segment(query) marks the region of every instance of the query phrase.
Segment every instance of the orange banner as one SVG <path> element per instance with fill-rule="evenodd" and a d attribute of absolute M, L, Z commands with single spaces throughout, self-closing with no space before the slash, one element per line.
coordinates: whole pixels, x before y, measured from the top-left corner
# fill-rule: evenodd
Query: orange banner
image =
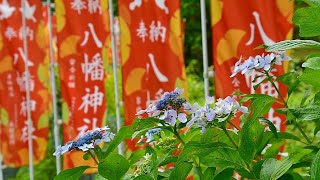
<path fill-rule="evenodd" d="M 51 99 L 48 91 L 49 87 L 49 66 L 48 35 L 42 15 L 42 8 L 40 0 L 26 0 L 26 11 L 25 15 L 26 21 L 26 32 L 28 51 L 28 59 L 23 48 L 23 35 L 21 4 L 21 0 L 1 0 L 0 6 L 1 11 L 0 16 L 1 29 L 0 42 L 0 101 L 2 109 L 0 109 L 1 123 L 1 148 L 4 164 L 9 167 L 20 167 L 28 164 L 28 131 L 27 120 L 26 81 L 25 63 L 28 63 L 30 78 L 29 84 L 30 98 L 30 107 L 32 119 L 33 160 L 35 164 L 44 158 L 47 148 L 49 128 L 48 127 L 49 122 Z"/>
<path fill-rule="evenodd" d="M 135 112 L 145 108 L 159 98 L 163 92 L 174 90 L 176 86 L 180 87 L 184 86 L 186 78 L 185 75 L 183 51 L 183 36 L 181 28 L 180 1 L 158 1 L 118 0 L 120 28 L 121 32 L 121 54 L 122 66 L 123 94 L 125 117 L 125 125 L 130 125 L 135 117 Z M 132 151 L 135 145 L 128 145 Z"/>
<path fill-rule="evenodd" d="M 82 1 L 56 0 L 57 35 L 58 39 L 58 60 L 60 69 L 61 91 L 63 100 L 62 104 L 63 110 L 63 131 L 64 143 L 77 138 L 87 131 L 103 125 L 106 118 L 106 93 L 104 83 L 106 79 L 105 67 L 109 53 L 110 43 L 108 4 L 107 0 Z M 94 161 L 84 161 L 82 158 L 83 152 L 73 152 L 65 154 L 64 163 L 64 169 L 72 168 L 78 166 L 90 163 L 95 167 Z M 94 168 L 86 173 L 97 171 Z"/>
<path fill-rule="evenodd" d="M 240 73 L 232 78 L 230 78 L 234 65 L 241 58 L 246 59 L 250 56 L 260 55 L 266 52 L 262 49 L 253 50 L 258 46 L 264 44 L 269 45 L 279 41 L 292 38 L 293 26 L 291 20 L 294 5 L 293 1 L 273 0 L 269 1 L 261 0 L 248 0 L 244 3 L 240 1 L 228 0 L 211 0 L 211 19 L 213 42 L 213 50 L 214 54 L 213 58 L 215 75 L 215 80 L 216 94 L 217 98 L 225 97 L 238 90 L 246 94 L 258 93 L 267 94 L 276 98 L 280 98 L 275 89 L 270 82 L 263 82 L 258 89 L 254 90 L 253 86 L 262 81 L 265 77 L 260 77 L 253 83 L 255 76 L 260 75 L 258 71 L 249 75 L 241 75 Z M 274 110 L 283 106 L 280 104 L 274 104 L 267 117 L 272 121 L 279 130 L 284 131 L 286 127 L 285 122 L 285 116 L 277 113 Z M 284 66 L 277 66 L 275 70 L 270 72 L 277 76 L 285 72 Z M 285 95 L 287 91 L 286 85 L 276 83 L 281 93 Z"/>

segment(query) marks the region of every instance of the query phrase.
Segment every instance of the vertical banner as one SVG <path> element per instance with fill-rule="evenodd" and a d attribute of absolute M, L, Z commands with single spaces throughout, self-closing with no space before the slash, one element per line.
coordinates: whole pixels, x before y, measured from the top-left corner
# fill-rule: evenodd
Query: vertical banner
<path fill-rule="evenodd" d="M 104 82 L 106 75 L 104 65 L 107 61 L 108 53 L 108 49 L 110 45 L 109 18 L 108 11 L 108 0 L 92 0 L 88 1 L 78 0 L 56 0 L 57 35 L 58 39 L 58 61 L 60 69 L 61 90 L 63 102 L 62 101 L 63 113 L 63 136 L 65 142 L 75 139 L 82 135 L 87 131 L 102 126 L 105 119 L 106 111 L 106 94 Z M 84 161 L 82 158 L 83 152 L 74 152 L 64 155 L 64 169 L 72 168 L 78 166 L 90 163 L 95 167 L 94 161 Z M 85 171 L 89 173 L 96 171 L 94 168 L 90 171 Z"/>
<path fill-rule="evenodd" d="M 48 39 L 46 28 L 42 16 L 42 8 L 40 0 L 26 0 L 26 25 L 28 52 L 28 59 L 26 59 L 26 55 L 23 48 L 23 34 L 21 4 L 21 0 L 0 0 L 0 21 L 1 25 L 0 46 L 0 83 L 1 121 L 1 129 L 2 135 L 1 144 L 1 148 L 4 164 L 9 167 L 20 167 L 28 164 L 28 136 L 27 113 L 26 91 L 30 91 L 30 104 L 32 124 L 33 159 L 35 164 L 44 158 L 46 151 L 48 140 L 49 126 L 49 117 L 51 114 L 50 108 L 49 79 L 49 62 Z M 29 90 L 26 89 L 26 82 L 25 62 L 29 67 Z"/>
<path fill-rule="evenodd" d="M 258 89 L 254 90 L 253 86 L 263 81 L 264 77 L 260 77 L 253 83 L 255 76 L 260 76 L 260 72 L 255 72 L 249 75 L 241 75 L 240 73 L 232 78 L 230 78 L 234 65 L 240 58 L 246 59 L 250 56 L 260 55 L 266 52 L 262 49 L 253 49 L 260 45 L 265 44 L 272 44 L 276 42 L 292 38 L 293 26 L 291 20 L 294 8 L 294 2 L 283 0 L 249 0 L 244 3 L 240 1 L 228 0 L 211 0 L 211 21 L 213 41 L 213 50 L 214 54 L 213 58 L 215 71 L 215 80 L 216 94 L 217 98 L 224 97 L 232 94 L 236 91 L 240 91 L 247 94 L 256 93 L 267 94 L 276 98 L 280 98 L 275 89 L 270 82 L 263 82 Z M 276 113 L 275 109 L 283 107 L 280 103 L 275 103 L 267 115 L 268 119 L 273 122 L 278 130 L 284 131 L 286 127 L 285 122 L 285 115 Z M 277 76 L 282 75 L 285 71 L 284 66 L 278 66 L 271 73 Z M 287 89 L 285 85 L 276 83 L 280 91 L 283 95 L 287 95 Z M 237 124 L 240 125 L 238 120 Z"/>
<path fill-rule="evenodd" d="M 118 0 L 121 37 L 121 54 L 122 66 L 123 94 L 125 118 L 125 125 L 130 125 L 135 118 L 135 112 L 145 108 L 159 98 L 163 92 L 174 90 L 175 88 L 184 86 L 186 78 L 185 75 L 183 51 L 183 37 L 181 24 L 180 7 L 180 1 L 176 0 L 174 1 L 152 0 L 147 1 L 133 0 Z M 127 144 L 132 151 L 134 148 L 134 142 L 132 145 Z"/>

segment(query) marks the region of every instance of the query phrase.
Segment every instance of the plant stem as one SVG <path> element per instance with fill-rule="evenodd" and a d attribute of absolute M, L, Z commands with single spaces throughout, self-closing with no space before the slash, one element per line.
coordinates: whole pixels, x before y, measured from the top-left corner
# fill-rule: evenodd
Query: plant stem
<path fill-rule="evenodd" d="M 88 151 L 90 155 L 98 166 L 99 163 L 96 159 L 94 155 L 90 149 L 89 151 Z"/>
<path fill-rule="evenodd" d="M 283 102 L 286 108 L 288 108 L 287 102 L 286 102 L 284 98 L 280 92 L 280 91 L 273 81 L 272 78 L 268 72 L 269 71 L 265 71 L 265 73 L 267 76 L 269 81 L 273 86 L 277 92 L 279 96 Z"/>
<path fill-rule="evenodd" d="M 239 131 L 240 129 L 236 126 L 230 121 L 227 122 Z"/>
<path fill-rule="evenodd" d="M 240 148 L 238 146 L 231 137 L 225 127 L 222 127 L 222 128 L 224 132 L 227 136 L 228 138 L 235 147 L 236 149 Z"/>
<path fill-rule="evenodd" d="M 293 121 L 294 121 L 294 123 L 300 132 L 304 137 L 308 143 L 309 144 L 313 143 L 312 142 L 305 133 L 299 125 L 296 119 L 295 117 Z"/>
<path fill-rule="evenodd" d="M 199 163 L 197 161 L 194 156 L 192 158 L 194 163 L 195 163 L 197 171 L 198 171 L 200 178 L 201 180 L 203 176 L 201 167 Z M 175 135 L 184 146 L 187 144 L 183 141 L 183 140 L 179 134 L 176 129 L 176 127 L 175 127 L 173 132 Z"/>
<path fill-rule="evenodd" d="M 286 101 L 285 100 L 280 92 L 278 88 L 272 80 L 272 78 L 269 74 L 268 71 L 265 71 L 265 73 L 267 76 L 269 80 L 274 87 L 277 92 L 279 95 L 279 96 L 283 102 L 286 108 L 289 110 L 289 108 Z M 309 144 L 313 143 L 312 142 L 305 133 L 300 126 L 297 121 L 295 117 L 294 120 L 293 119 L 295 125 L 298 129 L 300 132 L 304 137 Z"/>

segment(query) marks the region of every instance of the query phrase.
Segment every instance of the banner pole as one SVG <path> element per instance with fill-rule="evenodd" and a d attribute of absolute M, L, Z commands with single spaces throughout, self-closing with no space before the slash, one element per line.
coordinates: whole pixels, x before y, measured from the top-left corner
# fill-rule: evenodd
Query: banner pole
<path fill-rule="evenodd" d="M 4 179 L 3 174 L 2 160 L 2 155 L 0 152 L 0 180 L 3 180 Z"/>
<path fill-rule="evenodd" d="M 205 98 L 209 96 L 209 88 L 208 71 L 208 55 L 207 38 L 207 33 L 206 28 L 207 30 L 206 21 L 206 7 L 205 0 L 200 0 L 201 16 L 201 21 L 202 39 L 202 45 L 203 63 L 203 69 L 204 69 L 203 73 L 204 81 L 204 88 Z"/>
<path fill-rule="evenodd" d="M 26 10 L 26 5 L 25 0 L 21 0 L 22 10 L 22 16 L 23 36 L 23 45 L 25 57 L 26 58 L 25 65 L 26 83 L 25 82 L 26 90 L 27 113 L 28 133 L 28 139 L 29 159 L 29 174 L 30 180 L 33 180 L 34 178 L 33 155 L 33 148 L 32 137 L 33 123 L 31 118 L 30 95 L 30 87 L 29 89 L 30 76 L 28 64 L 29 60 L 28 55 L 27 34 L 26 27 L 26 16 L 25 18 Z"/>
<path fill-rule="evenodd" d="M 51 4 L 50 0 L 47 0 L 48 16 L 49 39 L 49 43 L 50 61 L 50 78 L 51 82 L 52 98 L 53 111 L 54 137 L 54 141 L 56 151 L 59 145 L 60 145 L 59 130 L 60 127 L 59 126 L 57 108 L 57 101 L 56 96 L 57 98 L 56 92 L 55 73 L 55 69 L 54 52 L 52 42 L 53 44 L 52 24 L 51 8 Z M 58 175 L 61 171 L 61 165 L 60 156 L 56 156 L 56 171 Z"/>
<path fill-rule="evenodd" d="M 112 0 L 108 0 L 109 6 L 110 25 L 112 48 L 112 58 L 113 66 L 114 84 L 115 97 L 116 107 L 116 115 L 117 127 L 117 131 L 119 131 L 121 127 L 120 110 L 120 104 L 118 90 L 119 89 L 118 84 L 117 67 L 117 63 L 116 58 L 117 60 L 117 56 L 116 51 L 117 53 L 116 46 L 115 38 L 114 21 L 113 8 L 113 4 Z M 118 146 L 118 150 L 119 154 L 124 154 L 123 142 Z"/>

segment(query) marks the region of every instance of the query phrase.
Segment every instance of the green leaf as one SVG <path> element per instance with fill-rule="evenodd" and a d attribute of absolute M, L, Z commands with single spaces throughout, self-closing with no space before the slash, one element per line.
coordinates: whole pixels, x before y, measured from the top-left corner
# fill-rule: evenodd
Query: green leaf
<path fill-rule="evenodd" d="M 314 158 L 313 162 L 312 162 L 310 174 L 311 174 L 310 179 L 311 180 L 319 180 L 320 178 L 320 151 L 318 151 L 318 152 Z"/>
<path fill-rule="evenodd" d="M 306 89 L 306 91 L 303 98 L 302 99 L 300 103 L 300 107 L 304 106 L 305 103 L 308 98 L 310 97 L 311 91 L 309 88 L 307 91 Z"/>
<path fill-rule="evenodd" d="M 100 163 L 101 162 L 106 158 L 106 153 L 102 151 L 103 150 L 99 147 L 101 146 L 95 146 L 94 151 L 94 152 L 96 155 Z"/>
<path fill-rule="evenodd" d="M 249 118 L 245 123 L 243 127 L 242 131 L 240 135 L 240 140 L 239 151 L 240 155 L 245 162 L 251 164 L 254 157 L 258 150 L 261 139 L 264 132 L 264 126 L 260 124 L 260 122 L 256 118 L 260 117 L 269 111 L 273 102 L 275 101 L 275 99 L 269 96 L 265 95 L 249 95 L 254 98 L 252 100 L 251 99 L 252 103 L 253 110 Z"/>
<path fill-rule="evenodd" d="M 272 158 L 268 159 L 265 160 L 262 166 L 262 169 L 260 175 L 261 180 L 279 179 L 277 178 L 279 178 L 289 170 L 292 165 L 298 162 L 304 156 L 305 156 L 311 152 L 313 151 L 309 149 L 300 148 L 295 151 L 296 152 L 291 153 L 289 157 L 286 158 L 281 160 L 277 160 Z"/>
<path fill-rule="evenodd" d="M 240 156 L 238 151 L 235 149 L 227 147 L 216 148 L 212 153 L 200 157 L 200 162 L 205 165 L 211 167 L 216 167 L 222 169 L 230 168 L 231 167 L 235 168 L 235 167 L 239 168 L 243 168 L 247 170 L 248 170 L 244 161 Z"/>
<path fill-rule="evenodd" d="M 216 169 L 215 167 L 208 167 L 203 174 L 203 180 L 213 180 L 214 178 L 213 179 Z"/>
<path fill-rule="evenodd" d="M 278 160 L 271 158 L 270 159 L 266 159 L 263 164 L 262 167 L 260 175 L 260 179 L 262 180 L 266 180 L 277 179 L 279 178 L 289 170 L 292 165 L 292 162 L 287 158 L 283 160 Z"/>
<path fill-rule="evenodd" d="M 319 36 L 320 34 L 320 30 L 319 32 L 320 26 L 320 7 L 306 7 L 308 8 L 303 8 L 296 10 L 296 12 L 294 14 L 292 19 L 294 23 L 300 27 L 300 31 L 299 35 L 302 37 L 308 37 Z"/>
<path fill-rule="evenodd" d="M 186 162 L 182 162 L 184 163 L 181 163 L 174 168 L 170 175 L 169 180 L 185 180 L 191 170 L 193 166 L 192 163 Z"/>
<path fill-rule="evenodd" d="M 277 129 L 276 128 L 272 122 L 268 119 L 263 117 L 261 117 L 260 116 L 259 121 L 267 124 L 269 128 L 276 138 L 278 137 Z"/>
<path fill-rule="evenodd" d="M 279 132 L 278 135 L 279 138 L 285 139 L 289 139 L 299 141 L 301 141 L 300 138 L 290 133 L 286 132 Z"/>
<path fill-rule="evenodd" d="M 147 117 L 149 118 L 139 119 L 135 119 L 132 125 L 132 127 L 134 131 L 138 131 L 154 127 L 158 126 L 159 120 L 159 119 L 152 117 Z"/>
<path fill-rule="evenodd" d="M 320 83 L 319 79 L 320 75 L 320 70 L 315 70 L 308 68 L 307 67 L 304 71 L 304 73 L 297 78 L 302 82 L 312 85 L 317 88 L 320 88 Z"/>
<path fill-rule="evenodd" d="M 186 144 L 182 152 L 177 161 L 177 164 L 181 163 L 186 160 L 190 160 L 194 155 L 199 156 L 203 156 L 207 155 L 219 147 L 226 147 L 228 146 L 223 143 L 219 142 L 209 143 L 205 143 L 190 141 L 190 142 Z"/>
<path fill-rule="evenodd" d="M 107 157 L 104 162 L 98 164 L 98 171 L 100 175 L 109 180 L 120 180 L 128 170 L 130 166 L 128 161 L 122 156 L 117 154 L 112 154 L 112 155 Z"/>
<path fill-rule="evenodd" d="M 265 46 L 265 49 L 267 52 L 282 51 L 290 49 L 301 48 L 315 48 L 320 49 L 320 43 L 312 40 L 284 40 L 286 41 L 281 41 L 275 44 L 269 46 Z"/>
<path fill-rule="evenodd" d="M 153 180 L 153 179 L 150 175 L 144 174 L 139 176 L 135 178 L 133 179 L 135 180 Z"/>
<path fill-rule="evenodd" d="M 81 166 L 74 168 L 65 170 L 61 172 L 56 176 L 55 175 L 54 180 L 72 180 L 79 179 L 80 177 L 86 169 L 90 168 L 90 166 Z"/>
<path fill-rule="evenodd" d="M 233 145 L 230 141 L 227 136 L 223 131 L 222 129 L 218 128 L 207 128 L 206 133 L 200 135 L 193 138 L 193 141 L 200 141 L 201 143 L 205 143 L 220 142 L 224 143 L 230 146 L 231 147 L 233 147 Z M 233 132 L 232 131 L 228 131 L 230 136 L 234 140 L 237 145 L 239 144 L 239 136 Z"/>
<path fill-rule="evenodd" d="M 230 168 L 226 169 L 225 169 L 221 171 L 218 171 L 218 174 L 217 171 L 215 177 L 214 175 L 214 180 L 234 180 L 233 176 L 234 174 L 234 169 Z"/>
<path fill-rule="evenodd" d="M 310 58 L 305 62 L 302 64 L 302 67 L 304 67 L 316 70 L 320 70 L 320 57 L 318 56 L 319 57 L 314 57 Z"/>
<path fill-rule="evenodd" d="M 303 0 L 304 2 L 311 6 L 320 6 L 320 1 L 318 0 Z"/>
<path fill-rule="evenodd" d="M 130 165 L 132 165 L 142 158 L 145 154 L 145 149 L 140 149 L 135 151 L 130 155 L 129 159 Z"/>
<path fill-rule="evenodd" d="M 320 119 L 320 105 L 310 105 L 302 108 L 290 109 L 290 110 L 297 119 L 301 120 L 305 120 L 307 121 Z"/>
<path fill-rule="evenodd" d="M 116 149 L 119 144 L 127 138 L 131 138 L 131 136 L 133 132 L 132 127 L 130 126 L 125 126 L 121 128 L 113 140 L 111 141 L 109 146 L 106 152 L 106 155 L 108 155 Z"/>
<path fill-rule="evenodd" d="M 288 96 L 290 96 L 294 90 L 298 87 L 298 85 L 300 82 L 297 77 L 297 73 L 290 72 L 285 74 L 284 74 L 278 77 L 276 80 L 281 82 L 287 85 L 288 87 Z"/>

